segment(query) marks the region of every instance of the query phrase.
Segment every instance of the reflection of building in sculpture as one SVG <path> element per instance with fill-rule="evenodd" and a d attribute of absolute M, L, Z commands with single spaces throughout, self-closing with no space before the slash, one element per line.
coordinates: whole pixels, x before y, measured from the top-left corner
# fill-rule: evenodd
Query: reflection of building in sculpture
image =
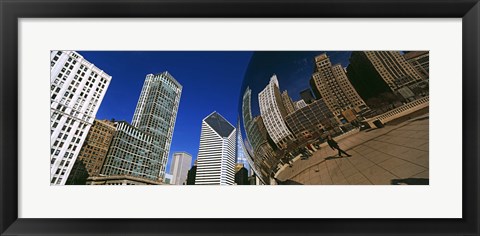
<path fill-rule="evenodd" d="M 288 94 L 287 90 L 286 90 L 282 92 L 281 97 L 282 95 L 282 100 L 287 113 L 287 114 L 291 114 L 292 113 L 296 110 L 295 107 L 295 106 L 291 98 Z"/>
<path fill-rule="evenodd" d="M 234 127 L 217 112 L 213 112 L 202 121 L 202 125 L 199 150 L 198 154 L 196 175 L 195 182 L 196 185 L 234 185 L 235 165 L 236 131 Z"/>
<path fill-rule="evenodd" d="M 382 78 L 373 65 L 369 60 L 365 53 L 358 51 L 353 51 L 349 59 L 350 63 L 347 68 L 347 72 L 348 78 L 355 89 L 364 100 L 367 101 L 372 98 L 377 98 L 380 94 L 385 93 L 391 91 L 388 85 Z"/>
<path fill-rule="evenodd" d="M 285 148 L 288 141 L 290 140 L 294 140 L 294 136 L 288 129 L 285 123 L 284 118 L 287 114 L 283 104 L 279 88 L 279 84 L 276 75 L 273 75 L 270 80 L 269 84 L 258 94 L 258 96 L 260 111 L 262 117 L 266 128 L 269 135 L 272 139 L 275 144 L 280 148 Z"/>
<path fill-rule="evenodd" d="M 339 125 L 337 121 L 323 100 L 324 99 L 319 99 L 303 108 L 300 109 L 291 114 L 286 117 L 286 122 L 287 124 L 299 141 L 305 140 L 314 139 L 318 138 L 323 132 L 331 129 Z"/>
<path fill-rule="evenodd" d="M 247 138 L 244 143 L 244 147 L 247 152 L 245 154 L 251 158 L 252 162 L 251 166 L 259 179 L 264 183 L 268 183 L 272 166 L 277 162 L 275 155 L 270 143 L 274 143 L 269 136 L 261 116 L 252 117 L 251 110 L 251 90 L 247 87 L 244 93 L 242 101 L 242 113 L 244 124 L 244 128 Z"/>
<path fill-rule="evenodd" d="M 373 97 L 377 97 L 380 93 L 388 91 L 395 91 L 405 85 L 419 81 L 424 78 L 398 51 L 354 51 L 350 58 L 350 64 L 347 69 L 348 71 L 348 77 L 359 93 L 365 99 Z M 388 89 L 384 89 L 386 84 Z"/>
<path fill-rule="evenodd" d="M 306 104 L 311 104 L 314 100 L 315 102 L 315 99 L 310 89 L 306 89 L 302 91 L 301 90 L 300 95 L 303 101 L 305 101 Z"/>
<path fill-rule="evenodd" d="M 248 86 L 244 93 L 242 100 L 242 115 L 243 119 L 244 129 L 246 133 L 246 137 L 248 141 L 248 143 L 244 145 L 245 151 L 249 152 L 250 156 L 254 154 L 254 147 L 252 147 L 252 143 L 255 138 L 257 138 L 255 135 L 259 132 L 255 130 L 256 128 L 252 120 L 251 103 L 251 90 Z"/>
<path fill-rule="evenodd" d="M 86 60 L 75 51 L 51 51 L 50 56 L 51 61 L 50 74 L 50 86 L 51 84 L 50 97 L 51 132 L 50 141 L 51 145 L 50 164 L 50 181 L 51 185 L 64 185 L 72 169 L 89 130 L 93 123 L 97 112 L 111 80 L 111 76 L 106 73 Z"/>
<path fill-rule="evenodd" d="M 115 131 L 114 123 L 108 120 L 95 120 L 80 151 L 79 155 L 69 176 L 66 184 L 71 185 L 85 185 L 88 177 L 99 175 L 107 155 L 108 150 Z"/>
<path fill-rule="evenodd" d="M 416 70 L 405 59 L 400 53 L 399 51 L 364 51 L 364 52 L 369 60 L 373 65 L 383 79 L 391 89 L 393 91 L 402 86 L 406 84 L 421 80 L 423 79 L 420 73 Z"/>
<path fill-rule="evenodd" d="M 332 65 L 327 55 L 325 53 L 315 57 L 316 69 L 312 76 L 310 83 L 315 93 L 317 98 L 323 98 L 325 103 L 334 114 L 340 118 L 342 111 L 349 109 L 359 108 L 361 109 L 366 108 L 366 104 L 358 94 L 349 81 L 345 72 L 345 71 L 340 64 Z"/>
<path fill-rule="evenodd" d="M 252 165 L 252 161 L 253 162 L 248 154 L 245 154 L 245 148 L 242 140 L 243 140 L 240 124 L 240 119 L 238 119 L 237 127 L 237 131 L 236 150 L 236 161 L 234 161 L 238 164 L 242 164 L 244 168 L 246 168 L 247 169 L 250 174 L 251 172 L 250 166 Z"/>
<path fill-rule="evenodd" d="M 167 71 L 157 74 L 147 74 L 132 121 L 132 125 L 147 134 L 152 136 L 154 145 L 161 149 L 157 156 L 153 156 L 152 162 L 159 163 L 158 169 L 154 170 L 158 172 L 159 179 L 164 179 L 165 170 L 167 163 L 176 118 L 181 95 L 182 87 Z"/>
<path fill-rule="evenodd" d="M 406 60 L 425 78 L 429 79 L 429 51 L 413 51 L 407 53 L 403 55 Z"/>
<path fill-rule="evenodd" d="M 307 106 L 307 105 L 303 99 L 295 102 L 294 103 L 295 110 L 303 108 Z"/>
<path fill-rule="evenodd" d="M 170 173 L 172 177 L 170 184 L 179 185 L 183 185 L 187 178 L 187 174 L 192 162 L 192 157 L 189 153 L 183 152 L 176 152 L 172 154 L 172 159 L 170 167 Z"/>

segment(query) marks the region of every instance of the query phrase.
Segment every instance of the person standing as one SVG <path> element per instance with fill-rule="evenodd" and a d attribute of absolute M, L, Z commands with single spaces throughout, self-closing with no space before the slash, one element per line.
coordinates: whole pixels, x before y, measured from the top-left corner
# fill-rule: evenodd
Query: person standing
<path fill-rule="evenodd" d="M 349 158 L 351 155 L 347 153 L 339 147 L 338 143 L 332 139 L 331 135 L 328 135 L 327 140 L 328 145 L 334 150 L 338 150 L 338 153 L 339 157 L 342 157 L 342 153 L 348 156 Z"/>

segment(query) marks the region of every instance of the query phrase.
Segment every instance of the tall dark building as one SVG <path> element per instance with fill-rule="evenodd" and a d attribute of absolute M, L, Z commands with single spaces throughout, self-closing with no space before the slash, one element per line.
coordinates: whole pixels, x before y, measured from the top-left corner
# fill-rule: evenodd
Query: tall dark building
<path fill-rule="evenodd" d="M 364 53 L 360 51 L 353 51 L 349 60 L 350 62 L 347 68 L 347 76 L 349 80 L 355 89 L 364 101 L 374 97 L 378 97 L 381 93 L 390 92 L 390 88 L 380 75 Z"/>
<path fill-rule="evenodd" d="M 309 104 L 315 101 L 315 98 L 312 93 L 310 89 L 306 89 L 300 92 L 300 97 L 301 95 L 302 100 L 304 100 L 306 104 Z"/>
<path fill-rule="evenodd" d="M 248 170 L 242 165 L 244 164 L 237 164 L 235 168 L 236 173 L 235 174 L 235 183 L 238 185 L 247 185 L 251 184 L 249 183 L 248 174 Z"/>
<path fill-rule="evenodd" d="M 189 185 L 195 185 L 196 172 L 197 168 L 196 161 L 195 163 L 192 167 L 188 172 L 187 175 L 187 179 L 186 184 Z"/>

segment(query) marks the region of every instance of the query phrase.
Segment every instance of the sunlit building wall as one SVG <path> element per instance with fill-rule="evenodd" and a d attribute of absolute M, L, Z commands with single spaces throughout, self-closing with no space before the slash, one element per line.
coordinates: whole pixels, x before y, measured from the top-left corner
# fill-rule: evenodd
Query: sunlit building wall
<path fill-rule="evenodd" d="M 107 157 L 101 172 L 101 176 L 132 176 L 138 178 L 143 178 L 160 183 L 164 177 L 160 178 L 159 171 L 163 165 L 162 160 L 158 158 L 163 150 L 160 146 L 156 144 L 155 138 L 151 135 L 131 125 L 124 121 L 116 122 L 116 131 L 110 146 Z"/>
<path fill-rule="evenodd" d="M 349 81 L 345 71 L 340 64 L 334 65 L 331 64 L 330 60 L 325 53 L 315 57 L 315 71 L 312 76 L 310 84 L 314 85 L 312 89 L 322 98 L 332 112 L 337 116 L 341 115 L 342 111 L 357 108 L 366 108 L 366 104 L 356 91 Z"/>
<path fill-rule="evenodd" d="M 90 129 L 82 147 L 78 157 L 75 162 L 73 169 L 68 177 L 67 184 L 76 185 L 85 184 L 88 177 L 99 175 L 107 155 L 108 150 L 116 129 L 114 122 L 107 120 L 95 120 L 94 123 Z"/>
<path fill-rule="evenodd" d="M 361 53 L 364 53 L 382 78 L 387 84 L 390 88 L 393 91 L 407 84 L 424 79 L 420 73 L 401 55 L 399 51 L 364 51 Z"/>
<path fill-rule="evenodd" d="M 413 51 L 407 53 L 403 55 L 406 60 L 426 79 L 429 79 L 429 51 Z"/>
<path fill-rule="evenodd" d="M 50 121 L 51 128 L 50 139 L 51 146 L 50 165 L 50 181 L 51 185 L 64 185 L 72 169 L 87 135 L 94 121 L 97 112 L 106 92 L 111 80 L 111 76 L 85 59 L 75 51 L 51 51 L 50 56 L 51 65 L 50 70 L 50 112 L 51 116 Z"/>
<path fill-rule="evenodd" d="M 196 172 L 195 185 L 233 185 L 235 180 L 235 165 L 236 133 L 236 129 L 226 119 L 216 112 L 214 112 L 202 120 L 202 125 L 199 149 L 197 160 L 197 167 Z"/>
<path fill-rule="evenodd" d="M 170 173 L 172 176 L 172 180 L 170 184 L 179 185 L 183 185 L 187 178 L 188 170 L 190 169 L 192 162 L 192 157 L 189 153 L 183 152 L 176 152 L 172 154 L 172 159 L 170 167 Z"/>

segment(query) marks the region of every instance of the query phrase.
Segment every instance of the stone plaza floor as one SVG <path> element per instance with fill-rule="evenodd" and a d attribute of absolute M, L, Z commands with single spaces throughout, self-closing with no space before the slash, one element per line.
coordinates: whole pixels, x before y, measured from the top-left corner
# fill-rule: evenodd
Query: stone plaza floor
<path fill-rule="evenodd" d="M 339 146 L 352 156 L 348 157 L 338 157 L 338 151 L 332 149 L 328 146 L 324 145 L 306 160 L 295 159 L 292 167 L 283 166 L 275 177 L 285 183 L 312 185 L 379 185 L 402 184 L 429 184 L 429 119 L 428 114 L 393 125 L 387 125 L 383 128 L 374 129 L 358 132 L 338 141 Z"/>

